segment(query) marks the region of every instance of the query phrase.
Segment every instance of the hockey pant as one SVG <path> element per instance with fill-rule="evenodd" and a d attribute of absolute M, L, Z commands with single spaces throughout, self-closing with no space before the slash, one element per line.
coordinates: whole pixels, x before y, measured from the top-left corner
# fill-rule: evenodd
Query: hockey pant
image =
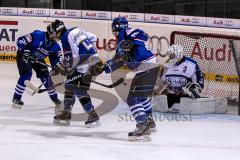
<path fill-rule="evenodd" d="M 168 108 L 170 108 L 176 103 L 180 103 L 180 99 L 183 97 L 190 97 L 187 95 L 179 95 L 168 93 L 167 95 L 166 93 L 168 105 Z"/>
<path fill-rule="evenodd" d="M 77 79 L 66 84 L 65 83 L 64 101 L 64 109 L 67 110 L 71 110 L 75 102 L 75 96 L 78 98 L 85 112 L 90 113 L 94 108 L 90 97 L 88 93 L 88 92 L 90 85 L 90 81 L 83 80 L 82 78 L 79 78 Z M 81 74 L 82 73 L 78 73 L 77 70 L 72 74 L 72 75 L 67 77 L 67 79 L 71 79 L 76 76 Z"/>
<path fill-rule="evenodd" d="M 159 72 L 159 68 L 157 67 L 140 73 L 136 74 L 134 78 L 133 79 L 127 99 L 127 103 L 132 114 L 137 122 L 146 121 L 146 119 L 152 112 L 151 99 L 154 89 L 154 88 L 157 78 Z"/>

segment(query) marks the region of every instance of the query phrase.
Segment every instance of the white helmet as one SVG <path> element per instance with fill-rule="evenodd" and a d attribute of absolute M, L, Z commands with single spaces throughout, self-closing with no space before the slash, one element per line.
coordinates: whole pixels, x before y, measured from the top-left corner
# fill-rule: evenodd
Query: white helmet
<path fill-rule="evenodd" d="M 183 48 L 182 46 L 177 44 L 174 44 L 170 46 L 167 51 L 167 55 L 169 56 L 169 63 L 173 65 L 174 65 L 182 59 L 183 55 Z"/>

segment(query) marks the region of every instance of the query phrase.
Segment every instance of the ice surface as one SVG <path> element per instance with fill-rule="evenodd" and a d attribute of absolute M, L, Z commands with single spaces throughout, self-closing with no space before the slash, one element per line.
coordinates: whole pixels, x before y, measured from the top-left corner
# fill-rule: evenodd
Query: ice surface
<path fill-rule="evenodd" d="M 157 122 L 157 128 L 158 132 L 152 133 L 152 142 L 129 142 L 127 139 L 127 133 L 135 128 L 135 122 L 130 120 L 126 105 L 121 101 L 116 108 L 108 114 L 101 116 L 101 121 L 102 125 L 98 128 L 85 128 L 83 121 L 77 121 L 77 114 L 83 112 L 78 102 L 77 102 L 73 111 L 75 114 L 75 119 L 70 126 L 54 126 L 52 122 L 54 114 L 54 108 L 52 103 L 46 93 L 31 96 L 24 94 L 23 98 L 25 105 L 22 110 L 11 109 L 11 100 L 18 76 L 16 64 L 0 63 L 0 159 L 3 160 L 127 160 L 191 160 L 240 160 L 240 117 L 235 115 L 205 115 L 193 116 L 185 115 L 181 117 L 177 115 L 155 113 Z M 103 103 L 100 99 L 94 98 L 94 104 Z M 33 83 L 39 84 L 40 83 L 33 75 Z M 108 91 L 113 93 L 113 90 Z"/>

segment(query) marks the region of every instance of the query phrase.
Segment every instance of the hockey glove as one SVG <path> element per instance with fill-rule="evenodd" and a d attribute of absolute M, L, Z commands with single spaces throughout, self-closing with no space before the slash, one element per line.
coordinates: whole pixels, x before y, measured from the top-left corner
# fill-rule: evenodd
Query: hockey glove
<path fill-rule="evenodd" d="M 89 71 L 92 76 L 96 76 L 101 74 L 104 70 L 105 69 L 105 65 L 101 62 L 97 62 L 97 63 L 91 66 L 89 70 Z"/>
<path fill-rule="evenodd" d="M 196 83 L 189 82 L 186 86 L 181 89 L 184 91 L 185 95 L 186 94 L 193 98 L 199 98 L 201 97 L 200 93 L 201 94 L 202 89 L 200 85 Z"/>
<path fill-rule="evenodd" d="M 23 56 L 22 60 L 26 63 L 34 61 L 33 60 L 33 58 L 30 50 L 26 49 L 24 49 L 22 54 Z"/>
<path fill-rule="evenodd" d="M 108 60 L 104 65 L 104 69 L 102 69 L 106 72 L 104 73 L 110 73 L 120 68 L 127 62 L 129 57 L 127 55 L 123 55 L 117 54 L 113 57 L 113 59 Z"/>
<path fill-rule="evenodd" d="M 59 63 L 54 67 L 50 73 L 51 77 L 52 76 L 60 74 L 64 76 L 68 76 L 70 72 L 68 70 L 65 63 L 59 62 L 61 63 Z"/>
<path fill-rule="evenodd" d="M 119 44 L 119 49 L 124 52 L 130 52 L 134 45 L 132 41 L 128 40 L 122 40 Z"/>

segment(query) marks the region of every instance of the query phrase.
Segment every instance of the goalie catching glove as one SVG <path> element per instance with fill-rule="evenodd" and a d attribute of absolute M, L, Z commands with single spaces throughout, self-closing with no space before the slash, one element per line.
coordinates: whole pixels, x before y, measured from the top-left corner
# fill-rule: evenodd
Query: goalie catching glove
<path fill-rule="evenodd" d="M 200 96 L 202 89 L 200 85 L 196 83 L 189 82 L 186 86 L 181 89 L 185 92 L 183 93 L 185 93 L 191 97 L 194 98 L 198 98 L 202 97 Z"/>

